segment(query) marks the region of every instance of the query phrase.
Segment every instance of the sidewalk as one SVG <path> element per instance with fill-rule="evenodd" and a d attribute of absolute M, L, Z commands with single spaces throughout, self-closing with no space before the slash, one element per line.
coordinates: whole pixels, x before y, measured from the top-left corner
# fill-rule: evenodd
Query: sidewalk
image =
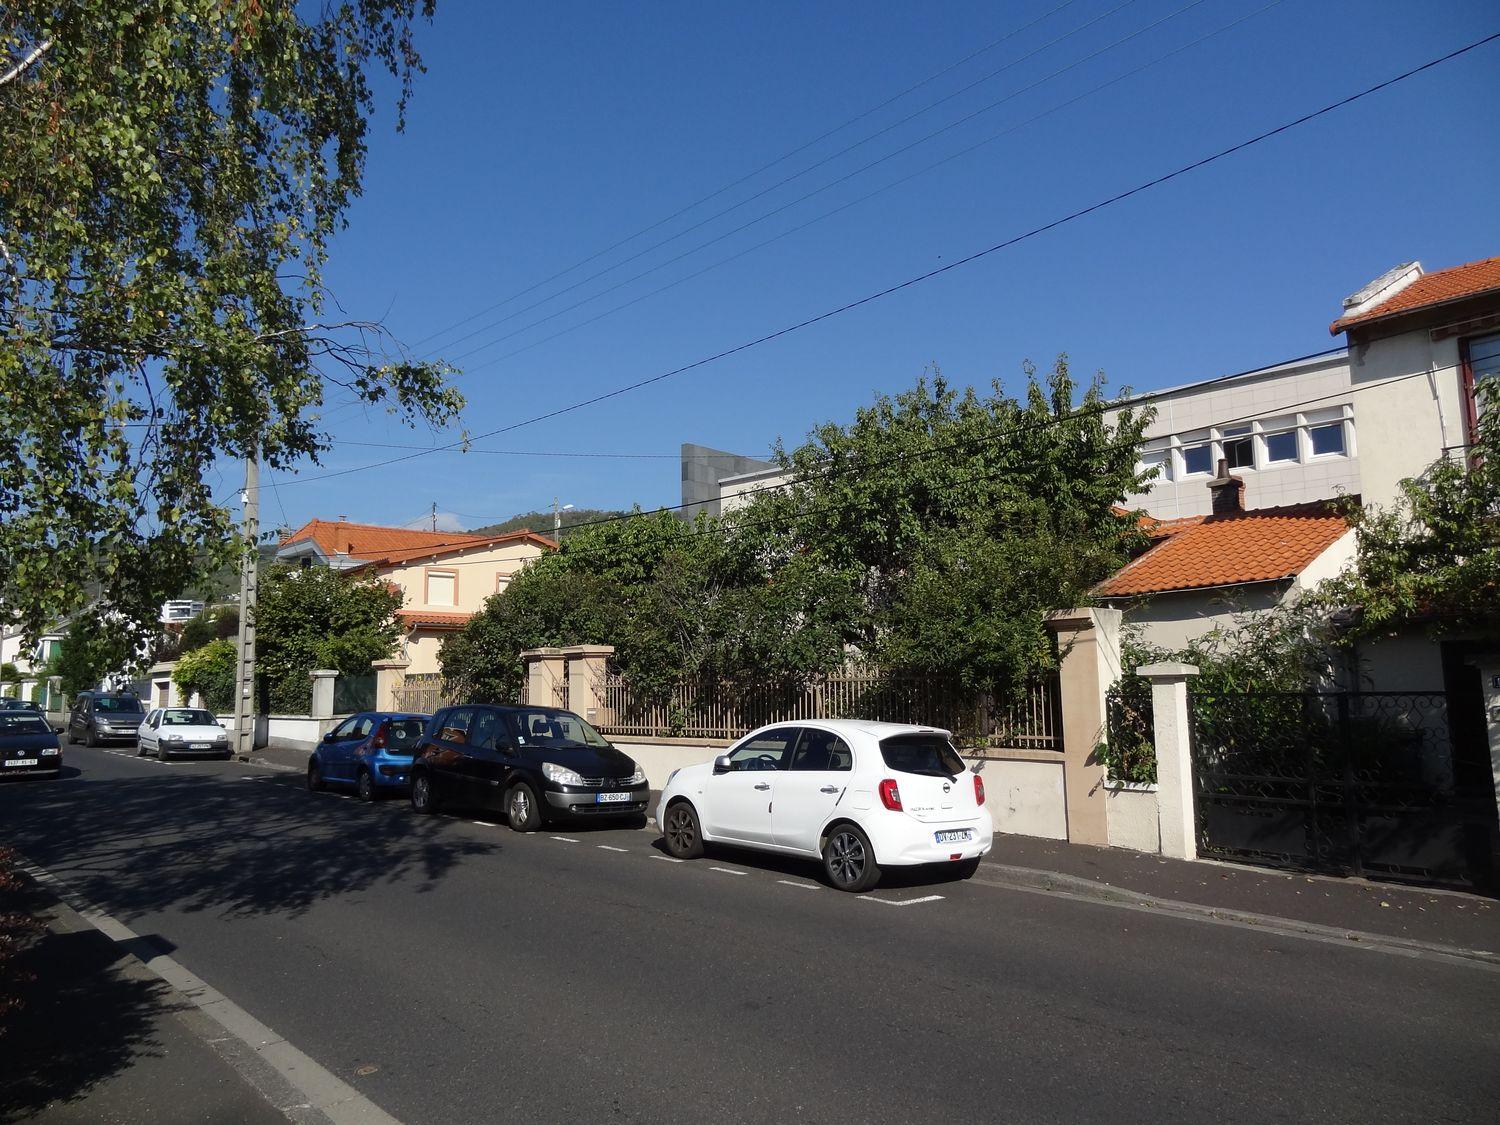
<path fill-rule="evenodd" d="M 0 1046 L 0 1122 L 38 1122 L 48 1125 L 83 1123 L 186 1125 L 208 1122 L 285 1125 L 286 1119 L 221 1056 L 208 1041 L 211 1025 L 126 949 L 29 881 L 22 891 L 8 898 L 7 907 L 39 916 L 48 927 L 18 959 L 18 969 L 32 977 L 17 988 L 23 1006 L 4 1017 Z"/>
<path fill-rule="evenodd" d="M 997 833 L 994 847 L 981 870 L 981 877 L 1014 885 L 1119 901 L 1157 900 L 1273 917 L 1310 925 L 1500 955 L 1500 902 L 1486 897 L 1350 878 L 1344 879 L 1213 862 L 1187 862 L 1139 852 Z"/>

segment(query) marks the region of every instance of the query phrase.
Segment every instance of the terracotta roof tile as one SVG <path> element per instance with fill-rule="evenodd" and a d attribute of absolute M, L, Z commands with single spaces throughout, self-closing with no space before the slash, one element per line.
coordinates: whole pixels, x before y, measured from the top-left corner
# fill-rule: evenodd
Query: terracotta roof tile
<path fill-rule="evenodd" d="M 1364 311 L 1340 318 L 1330 325 L 1330 333 L 1336 335 L 1354 326 L 1500 289 L 1500 257 L 1494 257 L 1423 275 L 1384 301 Z"/>
<path fill-rule="evenodd" d="M 1183 525 L 1095 589 L 1096 595 L 1106 598 L 1279 580 L 1295 576 L 1347 531 L 1349 525 L 1333 504 L 1322 502 L 1290 507 L 1260 509 L 1229 515 L 1168 522 Z"/>
<path fill-rule="evenodd" d="M 518 541 L 529 541 L 549 550 L 555 550 L 558 546 L 552 539 L 527 530 L 520 530 L 491 536 L 471 536 L 445 543 L 424 544 L 401 550 L 395 550 L 369 559 L 370 564 L 380 566 L 400 563 L 431 556 L 437 556 Z"/>
<path fill-rule="evenodd" d="M 472 535 L 460 532 L 438 532 L 314 519 L 282 538 L 281 545 L 311 539 L 326 555 L 347 554 L 355 558 L 382 557 L 394 551 L 445 544 L 483 541 L 492 537 Z"/>
<path fill-rule="evenodd" d="M 398 611 L 398 617 L 409 627 L 424 626 L 442 628 L 454 628 L 461 627 L 474 615 L 470 613 L 403 609 Z"/>

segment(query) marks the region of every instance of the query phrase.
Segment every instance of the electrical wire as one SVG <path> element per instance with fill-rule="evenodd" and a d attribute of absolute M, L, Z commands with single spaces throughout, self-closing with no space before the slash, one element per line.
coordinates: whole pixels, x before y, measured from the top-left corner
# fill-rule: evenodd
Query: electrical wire
<path fill-rule="evenodd" d="M 795 333 L 962 268 L 980 260 L 1166 184 L 1341 109 L 1500 39 L 1498 31 L 1363 89 L 1158 176 L 946 264 L 789 325 L 683 365 L 513 423 L 472 436 L 467 440 L 481 440 L 551 419 L 613 399 L 712 364 Z M 468 443 L 460 441 L 399 457 L 309 477 L 300 477 L 288 484 L 326 480 L 403 463 Z"/>

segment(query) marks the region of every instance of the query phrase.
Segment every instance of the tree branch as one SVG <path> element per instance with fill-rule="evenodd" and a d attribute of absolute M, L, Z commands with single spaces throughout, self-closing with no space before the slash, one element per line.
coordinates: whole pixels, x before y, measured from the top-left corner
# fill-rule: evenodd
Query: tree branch
<path fill-rule="evenodd" d="M 43 41 L 9 71 L 4 76 L 0 76 L 0 86 L 6 85 L 18 78 L 47 52 L 53 44 L 53 40 L 49 39 Z"/>

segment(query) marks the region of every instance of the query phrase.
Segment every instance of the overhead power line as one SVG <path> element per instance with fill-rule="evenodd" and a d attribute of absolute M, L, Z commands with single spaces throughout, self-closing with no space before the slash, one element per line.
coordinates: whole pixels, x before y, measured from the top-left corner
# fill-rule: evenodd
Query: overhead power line
<path fill-rule="evenodd" d="M 1078 0 L 1065 0 L 1060 4 L 1027 23 L 973 51 L 938 71 L 807 141 L 781 154 L 770 161 L 682 207 L 658 220 L 555 273 L 417 341 L 413 346 L 418 347 L 530 293 L 618 249 L 756 177 L 917 91 L 972 60 L 1004 44 L 1071 6 Z"/>
<path fill-rule="evenodd" d="M 567 405 L 469 437 L 467 441 L 482 440 L 519 429 L 613 399 L 709 365 L 811 327 L 972 264 L 994 254 L 1159 187 L 1341 109 L 1499 40 L 1497 31 L 1401 73 L 1130 188 L 916 276 L 705 357 Z M 458 448 L 468 442 L 462 440 L 388 460 L 298 479 L 286 483 L 311 483 L 403 463 L 446 449 Z"/>

